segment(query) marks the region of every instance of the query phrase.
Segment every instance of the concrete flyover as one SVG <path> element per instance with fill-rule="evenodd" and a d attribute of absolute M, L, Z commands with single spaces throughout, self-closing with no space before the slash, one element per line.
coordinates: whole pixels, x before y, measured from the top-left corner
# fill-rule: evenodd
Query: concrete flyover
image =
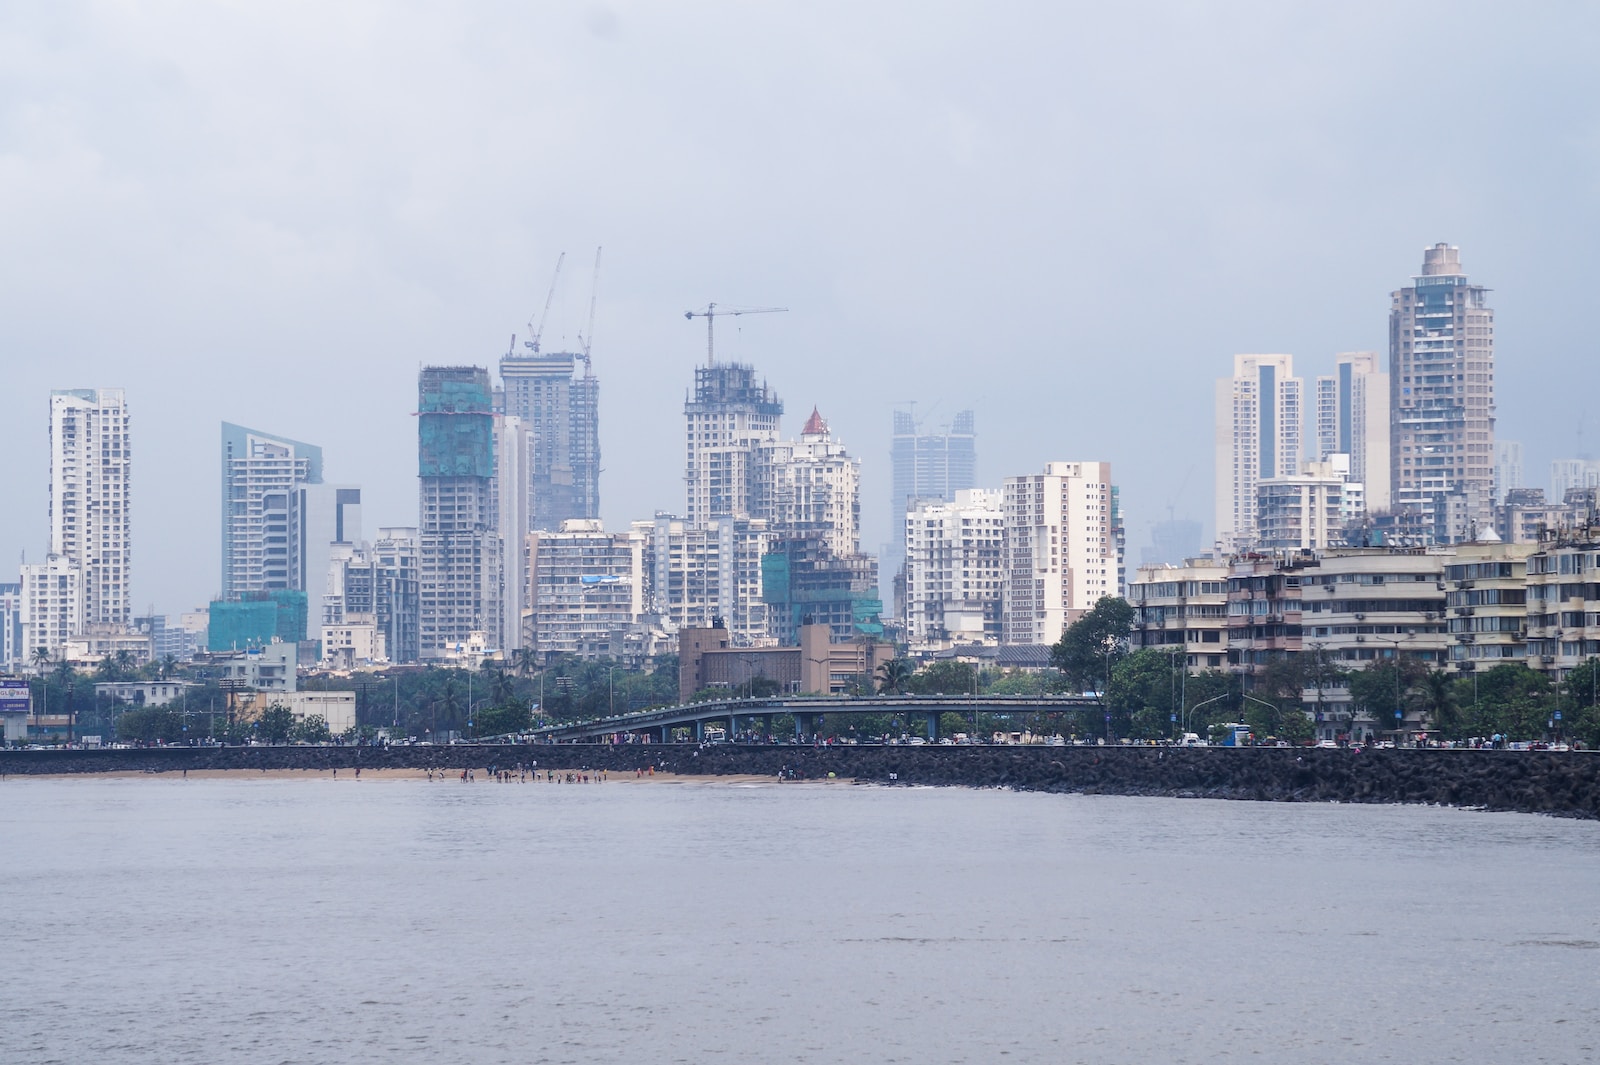
<path fill-rule="evenodd" d="M 974 696 L 783 697 L 713 701 L 657 709 L 532 730 L 538 742 L 563 743 L 627 736 L 638 742 L 671 742 L 675 730 L 690 728 L 694 740 L 703 740 L 708 726 L 722 726 L 729 738 L 739 733 L 740 721 L 770 736 L 773 716 L 787 715 L 793 717 L 795 738 L 806 739 L 817 736 L 823 715 L 874 715 L 893 714 L 927 722 L 929 739 L 939 740 L 939 717 L 949 712 L 966 717 L 976 714 L 1031 714 L 1098 710 L 1102 704 L 1095 696 L 1063 695 L 1055 696 Z"/>

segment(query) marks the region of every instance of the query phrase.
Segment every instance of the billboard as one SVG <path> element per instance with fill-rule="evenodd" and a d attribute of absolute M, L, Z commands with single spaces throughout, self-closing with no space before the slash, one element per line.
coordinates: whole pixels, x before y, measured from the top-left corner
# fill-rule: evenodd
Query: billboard
<path fill-rule="evenodd" d="M 20 678 L 0 677 L 0 712 L 27 713 L 31 711 L 31 690 L 27 680 Z"/>

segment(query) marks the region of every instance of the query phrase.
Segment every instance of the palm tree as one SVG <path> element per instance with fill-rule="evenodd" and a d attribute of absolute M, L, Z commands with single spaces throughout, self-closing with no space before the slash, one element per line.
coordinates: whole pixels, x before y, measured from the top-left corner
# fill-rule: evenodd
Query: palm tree
<path fill-rule="evenodd" d="M 36 670 L 42 675 L 49 664 L 52 657 L 50 651 L 44 647 L 38 647 L 32 652 L 31 659 Z"/>
<path fill-rule="evenodd" d="M 1459 711 L 1456 700 L 1453 678 L 1443 670 L 1436 670 L 1423 676 L 1413 690 L 1427 721 L 1442 733 L 1453 733 L 1459 722 Z"/>
<path fill-rule="evenodd" d="M 125 677 L 134 670 L 136 660 L 135 655 L 127 649 L 116 651 L 115 657 L 115 663 L 118 674 L 118 679 Z"/>
<path fill-rule="evenodd" d="M 902 694 L 905 686 L 915 672 L 915 668 L 909 660 L 899 657 L 882 662 L 878 668 L 879 694 Z"/>
<path fill-rule="evenodd" d="M 511 658 L 512 670 L 518 678 L 527 678 L 534 669 L 534 654 L 530 648 L 520 647 L 513 649 Z"/>
<path fill-rule="evenodd" d="M 164 680 L 169 679 L 176 670 L 177 666 L 177 660 L 175 656 L 171 654 L 167 654 L 160 660 L 159 667 L 159 679 Z"/>

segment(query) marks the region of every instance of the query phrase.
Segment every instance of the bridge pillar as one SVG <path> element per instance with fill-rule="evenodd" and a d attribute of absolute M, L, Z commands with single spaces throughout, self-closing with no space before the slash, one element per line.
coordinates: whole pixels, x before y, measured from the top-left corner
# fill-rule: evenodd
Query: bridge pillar
<path fill-rule="evenodd" d="M 694 734 L 696 742 L 703 742 L 704 738 L 704 721 L 696 719 L 694 723 Z"/>
<path fill-rule="evenodd" d="M 939 738 L 938 732 L 939 720 L 939 713 L 936 709 L 928 714 L 928 739 L 930 743 L 937 743 Z"/>
<path fill-rule="evenodd" d="M 760 715 L 762 734 L 766 741 L 770 742 L 772 738 L 772 714 Z"/>

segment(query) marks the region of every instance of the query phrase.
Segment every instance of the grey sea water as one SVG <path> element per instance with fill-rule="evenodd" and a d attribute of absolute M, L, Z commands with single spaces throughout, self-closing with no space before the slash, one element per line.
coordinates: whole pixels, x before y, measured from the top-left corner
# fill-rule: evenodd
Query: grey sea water
<path fill-rule="evenodd" d="M 0 786 L 0 902 L 6 915 L 0 971 L 0 1060 L 7 1063 L 422 1062 L 1588 1062 L 1600 1057 L 1600 824 L 1436 809 L 1050 796 L 989 791 L 728 783 L 567 785 L 341 780 L 11 779 Z"/>

